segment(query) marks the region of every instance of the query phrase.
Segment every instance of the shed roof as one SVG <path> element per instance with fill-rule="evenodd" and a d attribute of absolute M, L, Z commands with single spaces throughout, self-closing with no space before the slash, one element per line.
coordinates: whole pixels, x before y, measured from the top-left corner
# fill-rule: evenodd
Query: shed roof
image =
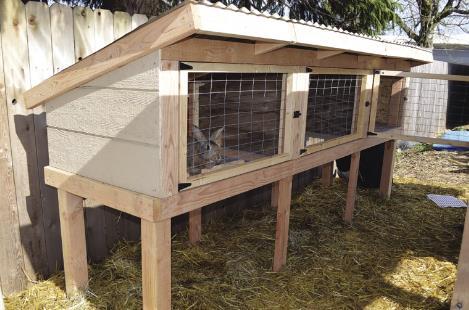
<path fill-rule="evenodd" d="M 254 9 L 238 8 L 232 5 L 226 6 L 219 2 L 213 3 L 206 1 L 195 1 L 189 0 L 162 16 L 155 18 L 123 37 L 41 83 L 23 94 L 25 104 L 27 108 L 33 108 L 120 67 L 150 53 L 154 50 L 168 46 L 193 35 L 199 34 L 230 38 L 246 39 L 266 43 L 274 43 L 320 49 L 335 50 L 352 53 L 410 60 L 421 62 L 431 62 L 433 58 L 430 50 L 407 44 L 387 41 L 377 38 L 349 32 L 344 30 L 311 22 L 299 21 L 280 16 L 276 14 L 261 13 Z"/>

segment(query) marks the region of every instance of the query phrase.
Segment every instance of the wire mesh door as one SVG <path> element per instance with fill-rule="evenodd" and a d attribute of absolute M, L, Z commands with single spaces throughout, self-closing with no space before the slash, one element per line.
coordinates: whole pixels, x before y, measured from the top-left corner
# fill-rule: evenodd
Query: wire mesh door
<path fill-rule="evenodd" d="M 185 139 L 186 143 L 185 173 L 188 179 L 213 173 L 251 163 L 262 163 L 262 160 L 274 158 L 283 153 L 285 121 L 285 74 L 281 73 L 257 72 L 205 72 L 189 71 L 187 75 L 187 94 L 186 111 L 180 111 L 186 115 L 185 121 L 186 131 Z"/>
<path fill-rule="evenodd" d="M 309 81 L 309 88 L 307 108 L 305 142 L 305 146 L 310 150 L 327 147 L 332 141 L 339 142 L 356 138 L 359 134 L 359 116 L 361 109 L 363 82 L 364 76 L 355 74 L 310 74 Z"/>

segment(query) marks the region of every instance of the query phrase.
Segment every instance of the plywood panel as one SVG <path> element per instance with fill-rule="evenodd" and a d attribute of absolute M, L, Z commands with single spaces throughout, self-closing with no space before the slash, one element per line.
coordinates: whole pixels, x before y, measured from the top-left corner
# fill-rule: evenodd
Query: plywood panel
<path fill-rule="evenodd" d="M 50 8 L 51 30 L 51 38 L 53 53 L 54 73 L 57 73 L 75 63 L 74 37 L 70 34 L 70 30 L 73 25 L 73 12 L 71 7 L 59 4 L 53 4 Z"/>
<path fill-rule="evenodd" d="M 35 135 L 34 116 L 30 111 L 26 110 L 20 96 L 25 90 L 30 88 L 30 73 L 29 66 L 25 8 L 21 1 L 6 0 L 1 2 L 0 14 L 2 42 L 8 42 L 8 44 L 3 43 L 3 58 L 5 74 L 5 80 L 11 142 L 19 222 L 21 229 L 21 241 L 23 248 L 25 271 L 31 278 L 35 278 L 35 273 L 44 272 L 46 267 L 42 258 L 46 255 L 42 222 L 42 207 L 38 176 L 37 153 Z"/>
<path fill-rule="evenodd" d="M 83 134 L 59 129 L 49 128 L 48 131 L 50 154 L 50 166 L 76 173 L 80 175 L 145 194 L 156 196 L 160 195 L 156 186 L 156 179 L 161 170 L 160 161 L 156 156 L 158 153 L 158 148 L 147 144 L 135 143 L 127 141 Z"/>
<path fill-rule="evenodd" d="M 129 90 L 84 88 L 80 88 L 48 103 L 47 106 L 47 112 L 48 126 L 63 128 L 75 131 L 96 135 L 146 143 L 154 145 L 158 145 L 157 136 L 159 132 L 157 121 L 158 92 L 154 92 Z"/>
<path fill-rule="evenodd" d="M 0 151 L 0 249 L 10 249 L 0 251 L 0 286 L 5 293 L 8 294 L 21 289 L 26 283 L 26 279 L 22 272 L 24 265 L 23 261 L 18 218 L 15 186 L 11 145 L 10 141 L 8 113 L 5 90 L 5 85 L 3 65 L 2 40 L 0 40 Z"/>

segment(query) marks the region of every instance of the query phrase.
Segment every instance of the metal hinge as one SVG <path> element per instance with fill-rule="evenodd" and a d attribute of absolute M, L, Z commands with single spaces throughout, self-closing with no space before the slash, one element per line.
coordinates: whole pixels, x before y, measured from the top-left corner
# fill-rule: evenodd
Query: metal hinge
<path fill-rule="evenodd" d="M 298 118 L 303 114 L 299 111 L 294 111 L 293 116 L 293 118 Z"/>

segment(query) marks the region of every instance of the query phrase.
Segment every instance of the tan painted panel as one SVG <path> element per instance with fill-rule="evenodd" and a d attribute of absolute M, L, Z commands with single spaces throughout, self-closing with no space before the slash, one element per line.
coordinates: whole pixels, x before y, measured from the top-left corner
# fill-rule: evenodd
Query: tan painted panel
<path fill-rule="evenodd" d="M 52 101 L 46 105 L 48 127 L 56 127 L 101 136 L 157 145 L 158 130 L 157 119 L 158 93 L 137 90 L 99 89 L 93 88 L 79 88 Z"/>
<path fill-rule="evenodd" d="M 156 183 L 161 161 L 157 156 L 159 152 L 157 146 L 95 136 L 52 128 L 48 128 L 48 135 L 50 155 L 50 166 L 113 185 L 141 193 L 158 197 L 161 193 Z"/>

